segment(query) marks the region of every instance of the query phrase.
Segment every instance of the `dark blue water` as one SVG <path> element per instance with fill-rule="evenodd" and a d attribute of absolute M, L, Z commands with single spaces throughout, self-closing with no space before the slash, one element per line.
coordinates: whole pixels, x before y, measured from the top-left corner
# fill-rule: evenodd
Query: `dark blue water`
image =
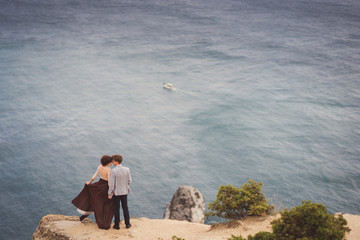
<path fill-rule="evenodd" d="M 103 154 L 123 154 L 124 165 L 130 167 L 133 179 L 132 193 L 129 199 L 130 214 L 134 217 L 162 218 L 167 203 L 180 185 L 192 185 L 204 194 L 207 204 L 215 199 L 218 187 L 223 184 L 241 185 L 251 179 L 264 182 L 263 190 L 268 198 L 278 199 L 283 207 L 293 207 L 306 200 L 323 203 L 329 211 L 360 214 L 360 3 L 354 0 L 312 0 L 164 1 L 81 0 L 77 1 L 21 0 L 0 0 L 0 239 L 30 239 L 41 217 L 47 214 L 78 215 L 71 202 L 94 172 Z M 176 88 L 175 92 L 162 89 L 163 82 L 171 82 Z"/>

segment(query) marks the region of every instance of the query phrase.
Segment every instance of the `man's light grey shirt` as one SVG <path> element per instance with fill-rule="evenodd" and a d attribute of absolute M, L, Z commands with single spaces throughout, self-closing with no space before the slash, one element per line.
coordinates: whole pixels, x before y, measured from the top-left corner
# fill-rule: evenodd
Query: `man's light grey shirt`
<path fill-rule="evenodd" d="M 132 181 L 130 172 L 130 168 L 124 167 L 120 164 L 111 170 L 109 182 L 109 188 L 108 193 L 109 197 L 112 193 L 117 196 L 122 195 L 126 195 L 130 192 L 130 188 L 129 185 L 130 185 Z"/>

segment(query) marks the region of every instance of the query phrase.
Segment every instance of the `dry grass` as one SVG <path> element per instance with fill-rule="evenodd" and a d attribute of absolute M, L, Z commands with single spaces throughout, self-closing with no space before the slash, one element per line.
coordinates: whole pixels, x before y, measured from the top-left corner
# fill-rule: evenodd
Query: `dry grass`
<path fill-rule="evenodd" d="M 239 220 L 229 220 L 228 222 L 220 223 L 216 223 L 211 225 L 210 230 L 214 230 L 230 228 L 236 228 L 240 226 L 241 225 L 241 221 Z"/>

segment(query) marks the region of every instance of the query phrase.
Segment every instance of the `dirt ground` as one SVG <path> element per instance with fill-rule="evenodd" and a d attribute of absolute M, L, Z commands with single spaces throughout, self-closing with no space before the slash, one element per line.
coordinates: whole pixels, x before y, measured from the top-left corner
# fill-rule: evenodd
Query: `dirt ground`
<path fill-rule="evenodd" d="M 58 217 L 57 220 L 52 221 L 47 218 L 43 223 L 43 229 L 52 231 L 59 232 L 63 235 L 67 236 L 72 239 L 81 240 L 95 240 L 99 239 L 108 240 L 112 239 L 133 240 L 171 240 L 173 236 L 187 240 L 225 240 L 231 237 L 231 235 L 247 237 L 249 235 L 253 235 L 261 231 L 266 231 L 271 232 L 271 226 L 270 222 L 280 215 L 275 216 L 257 217 L 249 217 L 244 220 L 235 221 L 230 224 L 217 224 L 212 226 L 198 223 L 191 223 L 186 221 L 182 221 L 163 219 L 133 218 L 131 221 L 132 226 L 130 229 L 126 229 L 122 221 L 119 230 L 112 229 L 106 230 L 99 229 L 95 223 L 88 219 L 83 222 L 78 221 L 78 217 L 62 219 Z M 356 215 L 344 214 L 344 218 L 348 221 L 348 226 L 352 231 L 346 236 L 348 240 L 360 240 L 360 215 Z M 45 239 L 38 234 L 34 234 L 33 239 L 36 240 Z M 63 216 L 61 215 L 48 215 L 43 218 L 54 216 Z"/>

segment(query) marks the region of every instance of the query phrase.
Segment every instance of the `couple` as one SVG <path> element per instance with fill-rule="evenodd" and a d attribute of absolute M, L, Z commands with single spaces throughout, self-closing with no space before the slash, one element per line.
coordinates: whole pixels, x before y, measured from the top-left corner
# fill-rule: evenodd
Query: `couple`
<path fill-rule="evenodd" d="M 101 159 L 101 163 L 98 167 L 96 172 L 88 182 L 86 182 L 84 188 L 76 198 L 71 201 L 78 209 L 78 211 L 81 215 L 80 220 L 81 221 L 92 213 L 94 213 L 96 222 L 100 229 L 109 229 L 112 221 L 114 215 L 114 229 L 120 229 L 119 222 L 120 224 L 120 200 L 121 202 L 126 228 L 131 228 L 129 212 L 127 204 L 127 194 L 131 192 L 129 186 L 132 181 L 129 168 L 121 166 L 123 159 L 121 155 L 115 155 L 111 156 L 105 155 Z M 99 181 L 95 183 L 91 183 L 98 177 L 96 176 L 100 175 Z M 115 168 L 111 169 L 111 165 L 115 165 Z"/>

